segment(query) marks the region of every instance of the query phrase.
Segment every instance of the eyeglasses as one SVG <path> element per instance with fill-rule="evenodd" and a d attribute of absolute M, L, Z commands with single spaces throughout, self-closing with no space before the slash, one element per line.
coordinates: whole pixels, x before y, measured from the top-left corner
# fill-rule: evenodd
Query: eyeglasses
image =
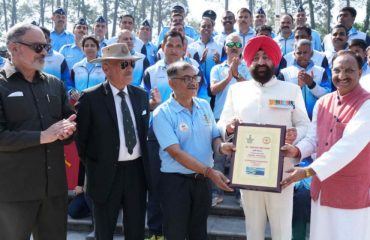
<path fill-rule="evenodd" d="M 42 52 L 43 50 L 44 48 L 48 53 L 51 48 L 51 45 L 50 44 L 38 43 L 34 43 L 30 44 L 22 42 L 17 42 L 15 43 L 21 44 L 27 46 L 33 50 L 37 53 L 38 53 L 38 54 Z"/>
<path fill-rule="evenodd" d="M 229 42 L 225 44 L 227 47 L 231 48 L 235 46 L 235 47 L 240 48 L 242 47 L 242 44 L 239 42 Z"/>
<path fill-rule="evenodd" d="M 176 77 L 172 78 L 175 79 L 179 79 L 183 81 L 187 84 L 193 83 L 194 82 L 199 83 L 201 81 L 201 77 L 196 75 L 194 76 L 190 76 Z"/>
<path fill-rule="evenodd" d="M 128 67 L 130 65 L 133 69 L 135 66 L 135 62 L 133 61 L 123 61 L 125 62 L 121 62 L 121 69 L 124 69 Z"/>

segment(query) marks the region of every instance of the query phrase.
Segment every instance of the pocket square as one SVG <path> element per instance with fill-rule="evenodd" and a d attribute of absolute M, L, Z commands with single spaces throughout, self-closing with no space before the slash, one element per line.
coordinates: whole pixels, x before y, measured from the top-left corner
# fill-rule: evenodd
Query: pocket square
<path fill-rule="evenodd" d="M 142 112 L 142 116 L 147 114 L 146 110 L 143 110 Z"/>
<path fill-rule="evenodd" d="M 24 92 L 19 91 L 15 91 L 17 92 L 14 92 L 8 95 L 8 97 L 19 97 L 24 96 L 23 93 Z"/>

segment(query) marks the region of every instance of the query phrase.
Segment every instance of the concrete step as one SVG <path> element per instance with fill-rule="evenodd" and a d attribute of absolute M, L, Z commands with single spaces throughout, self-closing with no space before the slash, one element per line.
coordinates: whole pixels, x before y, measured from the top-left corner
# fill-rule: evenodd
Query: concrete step
<path fill-rule="evenodd" d="M 210 215 L 207 222 L 208 228 L 208 240 L 246 240 L 245 233 L 245 224 L 244 217 L 238 217 L 222 216 Z M 77 220 L 75 219 L 68 218 L 68 231 L 77 232 L 82 233 L 83 232 L 87 234 L 93 230 L 93 227 L 91 222 L 91 218 L 86 218 Z M 117 222 L 116 233 L 118 236 L 122 235 L 123 229 L 122 222 Z M 269 225 L 266 230 L 266 240 L 271 240 L 271 235 Z M 148 230 L 146 227 L 146 234 L 148 234 Z M 119 219 L 123 219 L 120 216 Z"/>
<path fill-rule="evenodd" d="M 236 199 L 234 195 L 225 194 L 224 197 L 224 201 L 211 208 L 210 213 L 210 215 L 227 216 L 244 217 L 244 213 L 242 208 L 239 203 Z"/>

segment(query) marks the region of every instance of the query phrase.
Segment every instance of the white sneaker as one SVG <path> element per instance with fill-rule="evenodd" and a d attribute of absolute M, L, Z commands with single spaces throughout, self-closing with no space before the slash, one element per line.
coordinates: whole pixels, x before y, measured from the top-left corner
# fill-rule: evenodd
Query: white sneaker
<path fill-rule="evenodd" d="M 212 207 L 216 206 L 217 204 L 222 203 L 224 199 L 223 200 L 223 196 L 217 195 L 215 195 L 212 199 Z"/>

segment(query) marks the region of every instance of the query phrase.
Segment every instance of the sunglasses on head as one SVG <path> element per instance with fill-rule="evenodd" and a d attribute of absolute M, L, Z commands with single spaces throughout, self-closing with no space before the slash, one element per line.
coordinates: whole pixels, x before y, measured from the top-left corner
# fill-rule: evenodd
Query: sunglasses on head
<path fill-rule="evenodd" d="M 38 43 L 34 43 L 30 44 L 22 42 L 16 42 L 16 43 L 24 45 L 35 51 L 36 53 L 40 53 L 45 49 L 47 53 L 51 48 L 51 45 L 50 44 Z"/>
<path fill-rule="evenodd" d="M 225 44 L 227 47 L 231 48 L 235 46 L 235 47 L 240 48 L 242 47 L 242 44 L 239 42 L 229 42 Z"/>
<path fill-rule="evenodd" d="M 125 62 L 121 62 L 121 69 L 124 69 L 128 67 L 130 65 L 133 69 L 135 66 L 135 62 L 133 61 L 123 61 Z"/>

